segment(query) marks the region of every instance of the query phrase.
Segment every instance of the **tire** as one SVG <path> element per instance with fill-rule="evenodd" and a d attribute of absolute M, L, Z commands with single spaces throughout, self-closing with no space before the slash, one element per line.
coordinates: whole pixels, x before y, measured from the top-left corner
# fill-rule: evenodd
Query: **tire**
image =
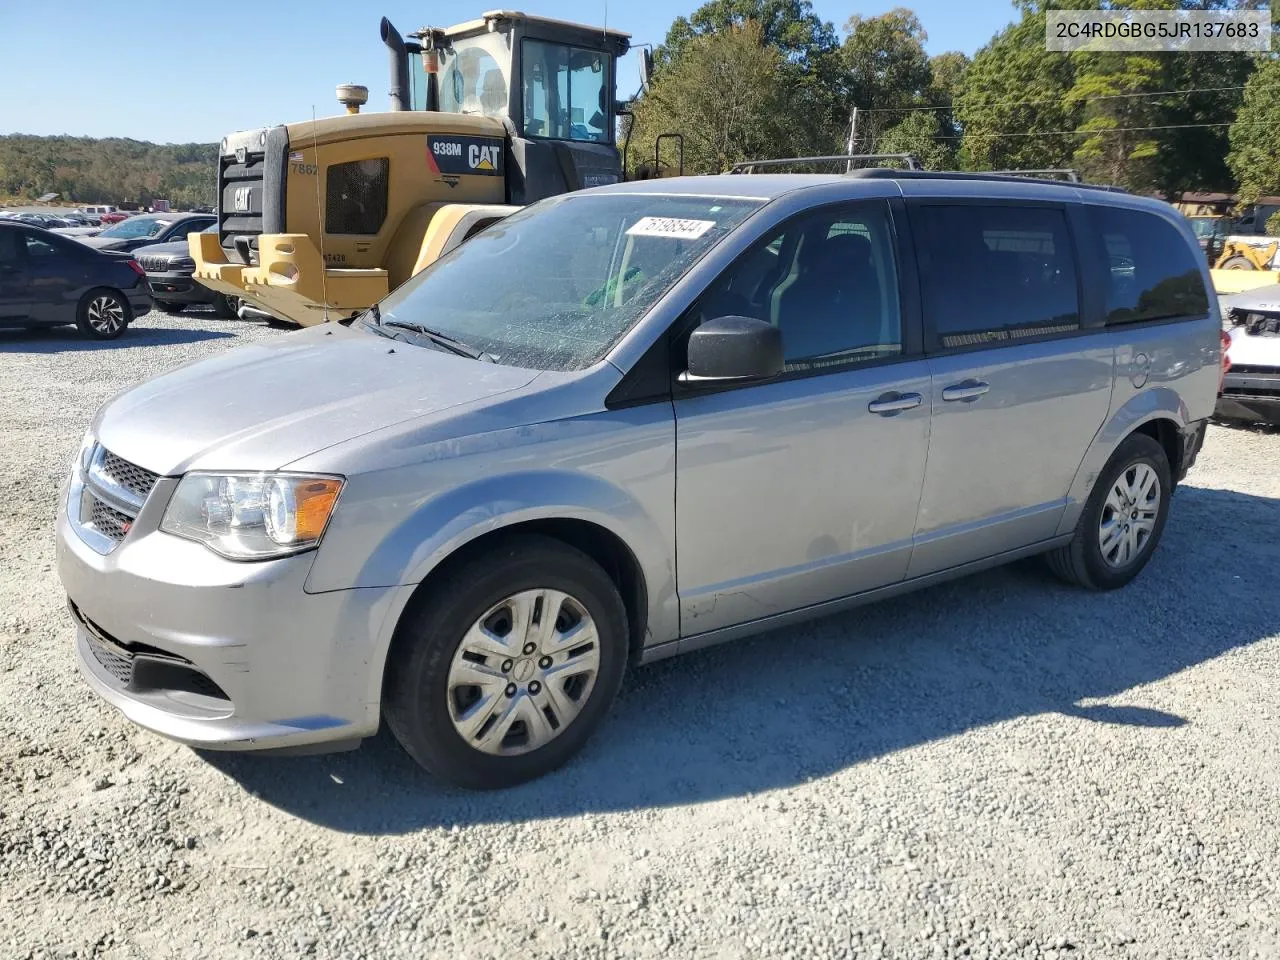
<path fill-rule="evenodd" d="M 94 339 L 109 340 L 119 337 L 127 327 L 133 318 L 132 311 L 127 299 L 120 292 L 105 288 L 96 288 L 85 295 L 79 304 L 76 323 L 81 332 Z"/>
<path fill-rule="evenodd" d="M 1146 565 L 1159 542 L 1168 516 L 1170 500 L 1174 487 L 1169 462 L 1162 446 L 1146 434 L 1133 434 L 1121 443 L 1102 471 L 1081 515 L 1071 542 L 1046 554 L 1048 565 L 1059 577 L 1071 583 L 1095 590 L 1112 590 L 1128 584 Z M 1116 485 L 1133 483 L 1134 488 L 1145 487 L 1144 478 L 1154 474 L 1158 501 L 1151 510 L 1151 502 L 1138 495 L 1127 518 L 1122 511 L 1117 517 L 1116 505 L 1123 505 L 1126 498 Z M 1118 540 L 1103 537 L 1102 528 L 1103 521 L 1123 524 L 1114 535 Z M 1134 539 L 1129 541 L 1126 530 L 1134 530 Z"/>
<path fill-rule="evenodd" d="M 166 314 L 173 315 L 181 313 L 184 307 L 184 304 L 162 301 L 155 301 L 154 304 L 157 309 Z"/>
<path fill-rule="evenodd" d="M 1235 254 L 1223 263 L 1219 269 L 1234 270 L 1257 270 L 1255 264 L 1245 256 L 1241 254 Z"/>
<path fill-rule="evenodd" d="M 226 295 L 218 294 L 212 302 L 212 305 L 215 316 L 221 319 L 235 319 L 237 316 L 237 304 L 236 299 Z"/>
<path fill-rule="evenodd" d="M 393 733 L 408 753 L 431 774 L 451 784 L 474 789 L 496 789 L 528 781 L 558 768 L 582 748 L 613 702 L 624 674 L 628 650 L 627 614 L 616 587 L 604 570 L 584 553 L 557 540 L 537 535 L 515 535 L 453 567 L 416 598 L 400 621 L 387 664 L 382 711 Z M 531 615 L 553 602 L 562 617 L 552 622 Z M 595 627 L 594 662 L 581 628 Z M 546 635 L 538 637 L 538 625 L 551 622 Z M 521 620 L 530 625 L 527 632 L 520 631 Z"/>

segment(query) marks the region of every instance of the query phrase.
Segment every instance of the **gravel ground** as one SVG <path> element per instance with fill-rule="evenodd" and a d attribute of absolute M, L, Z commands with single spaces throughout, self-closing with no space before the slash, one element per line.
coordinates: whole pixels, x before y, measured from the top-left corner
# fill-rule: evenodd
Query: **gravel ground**
<path fill-rule="evenodd" d="M 1064 587 L 1029 562 L 844 615 L 636 671 L 608 722 L 584 754 L 561 773 L 514 791 L 476 795 L 445 790 L 418 771 L 384 734 L 352 754 L 286 759 L 196 753 L 137 730 L 90 695 L 76 675 L 50 535 L 57 489 L 92 410 L 115 391 L 175 364 L 279 332 L 249 323 L 149 314 L 116 345 L 89 345 L 71 331 L 0 336 L 0 957 L 13 957 L 625 957 L 1280 957 L 1280 704 L 1280 431 L 1213 427 L 1199 464 L 1178 494 L 1161 549 L 1144 575 L 1125 591 L 1099 596 Z"/>

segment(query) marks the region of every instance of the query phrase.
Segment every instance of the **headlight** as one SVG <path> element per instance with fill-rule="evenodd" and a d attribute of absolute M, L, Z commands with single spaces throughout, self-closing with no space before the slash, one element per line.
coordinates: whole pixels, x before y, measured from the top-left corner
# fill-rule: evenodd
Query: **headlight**
<path fill-rule="evenodd" d="M 77 471 L 83 476 L 88 472 L 96 447 L 96 438 L 90 429 L 83 437 L 72 469 Z"/>
<path fill-rule="evenodd" d="M 212 550 L 233 560 L 254 560 L 283 556 L 316 546 L 321 539 L 344 483 L 341 477 L 271 473 L 247 474 L 190 473 L 183 477 L 167 507 L 160 529 L 174 535 L 203 542 Z"/>

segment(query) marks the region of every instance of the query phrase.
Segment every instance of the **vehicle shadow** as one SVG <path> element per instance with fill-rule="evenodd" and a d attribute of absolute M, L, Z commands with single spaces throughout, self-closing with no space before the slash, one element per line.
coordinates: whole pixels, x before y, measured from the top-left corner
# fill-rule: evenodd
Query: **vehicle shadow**
<path fill-rule="evenodd" d="M 1008 719 L 1056 711 L 1086 722 L 1134 725 L 1159 738 L 1187 720 L 1137 703 L 1081 704 L 1082 699 L 1110 698 L 1280 632 L 1280 593 L 1273 584 L 1280 565 L 1280 501 L 1216 489 L 1185 487 L 1178 490 L 1163 541 L 1147 570 L 1125 589 L 1099 595 L 1059 583 L 1034 559 L 840 615 L 633 670 L 614 710 L 585 751 L 560 772 L 511 790 L 479 794 L 445 788 L 414 765 L 385 730 L 353 753 L 293 758 L 207 753 L 206 760 L 274 807 L 323 826 L 363 834 L 401 833 L 425 827 L 534 820 L 546 817 L 694 803 L 795 785 L 885 754 Z"/>
<path fill-rule="evenodd" d="M 218 339 L 235 338 L 234 332 L 212 329 L 136 326 L 131 325 L 118 339 L 105 341 L 90 339 L 74 327 L 66 326 L 30 329 L 0 329 L 0 353 L 52 353 L 127 349 L 141 347 L 178 345 Z"/>

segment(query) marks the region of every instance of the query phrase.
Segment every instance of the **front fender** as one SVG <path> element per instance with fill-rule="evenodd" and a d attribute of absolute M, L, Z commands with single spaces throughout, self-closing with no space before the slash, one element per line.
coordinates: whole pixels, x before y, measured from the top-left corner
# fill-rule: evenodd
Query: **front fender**
<path fill-rule="evenodd" d="M 654 516 L 630 494 L 599 477 L 560 470 L 537 470 L 480 478 L 423 502 L 387 535 L 345 586 L 384 586 L 392 596 L 379 623 L 370 623 L 369 671 L 366 703 L 379 703 L 383 671 L 396 626 L 420 583 L 459 549 L 484 535 L 530 521 L 545 519 L 572 519 L 590 522 L 613 533 L 632 551 L 645 579 L 648 606 L 646 645 L 674 640 L 678 635 L 678 606 L 668 530 L 664 532 L 662 518 Z M 317 561 L 307 581 L 308 593 L 336 587 L 326 581 L 332 573 Z"/>
<path fill-rule="evenodd" d="M 1181 430 L 1186 428 L 1191 418 L 1185 401 L 1177 391 L 1164 387 L 1155 387 L 1142 391 L 1129 398 L 1121 407 L 1113 412 L 1098 432 L 1086 452 L 1069 489 L 1067 505 L 1057 532 L 1061 536 L 1073 531 L 1102 469 L 1122 441 L 1145 423 L 1159 419 L 1173 420 Z M 1171 464 L 1171 468 L 1176 471 L 1178 464 Z"/>

